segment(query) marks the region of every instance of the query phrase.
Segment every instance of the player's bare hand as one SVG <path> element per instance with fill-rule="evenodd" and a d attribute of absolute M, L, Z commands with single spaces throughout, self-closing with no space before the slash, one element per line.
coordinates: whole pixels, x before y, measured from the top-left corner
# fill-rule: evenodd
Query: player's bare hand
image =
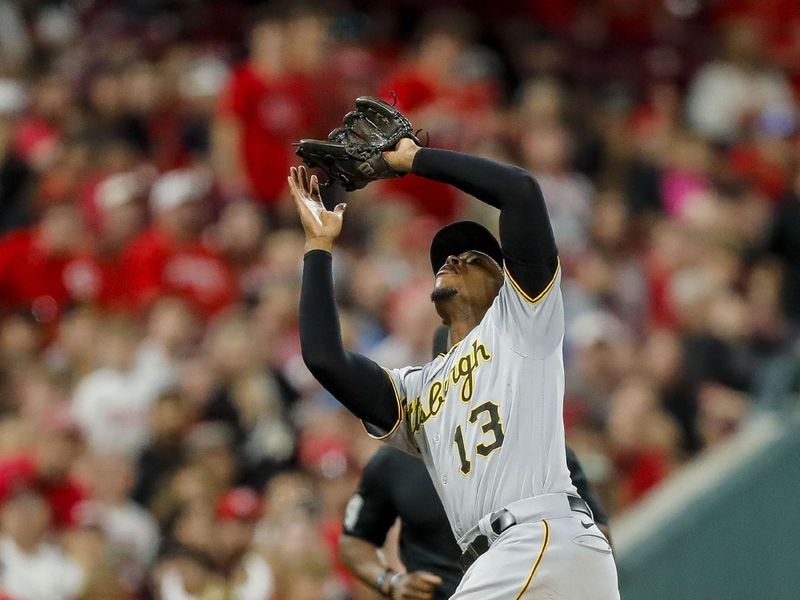
<path fill-rule="evenodd" d="M 394 600 L 432 600 L 435 587 L 443 582 L 440 577 L 428 572 L 420 571 L 416 572 L 397 574 L 392 581 L 392 591 L 391 598 Z"/>
<path fill-rule="evenodd" d="M 322 202 L 317 175 L 309 176 L 308 171 L 303 165 L 299 167 L 291 167 L 288 179 L 290 192 L 293 198 L 306 235 L 306 251 L 316 249 L 331 250 L 333 242 L 341 232 L 345 203 L 338 204 L 333 211 L 327 210 Z"/>
<path fill-rule="evenodd" d="M 414 158 L 420 147 L 414 141 L 409 138 L 403 138 L 395 145 L 394 150 L 388 151 L 383 153 L 384 158 L 391 168 L 398 172 L 405 173 L 411 171 Z"/>

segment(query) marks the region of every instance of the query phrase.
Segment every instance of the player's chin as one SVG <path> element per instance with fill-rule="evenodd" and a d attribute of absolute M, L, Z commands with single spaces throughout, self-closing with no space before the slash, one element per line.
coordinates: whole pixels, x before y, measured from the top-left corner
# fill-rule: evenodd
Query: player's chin
<path fill-rule="evenodd" d="M 432 302 L 437 303 L 451 298 L 455 296 L 459 293 L 458 289 L 452 286 L 449 286 L 442 283 L 441 285 L 437 285 L 432 292 L 430 297 Z"/>

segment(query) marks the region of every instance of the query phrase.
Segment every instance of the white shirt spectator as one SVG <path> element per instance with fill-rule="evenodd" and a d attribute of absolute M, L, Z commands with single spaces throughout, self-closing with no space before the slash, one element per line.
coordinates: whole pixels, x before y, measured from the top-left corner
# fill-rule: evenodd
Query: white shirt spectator
<path fill-rule="evenodd" d="M 11 598 L 22 600 L 70 600 L 79 596 L 85 583 L 85 576 L 82 569 L 55 546 L 41 543 L 34 554 L 24 554 L 10 538 L 5 537 L 0 540 L 0 562 L 2 566 L 0 573 L 0 590 Z"/>
<path fill-rule="evenodd" d="M 164 351 L 156 344 L 145 342 L 140 345 L 132 370 L 123 372 L 109 367 L 97 369 L 82 379 L 76 388 L 72 402 L 72 414 L 88 439 L 89 444 L 95 451 L 134 454 L 140 450 L 147 441 L 148 411 L 158 394 L 173 385 L 176 379 L 176 373 Z"/>
<path fill-rule="evenodd" d="M 692 127 L 704 135 L 716 140 L 729 141 L 735 138 L 743 118 L 749 114 L 756 114 L 767 108 L 789 106 L 793 105 L 792 91 L 784 75 L 779 72 L 771 70 L 757 70 L 747 71 L 727 62 L 714 62 L 701 69 L 692 83 L 687 101 L 688 118 Z"/>
<path fill-rule="evenodd" d="M 74 418 L 85 434 L 89 444 L 95 451 L 110 452 L 135 453 L 147 442 L 148 411 L 160 388 L 152 382 L 138 376 L 137 370 L 125 373 L 109 368 L 101 368 L 91 373 L 80 381 L 74 393 L 71 410 Z"/>

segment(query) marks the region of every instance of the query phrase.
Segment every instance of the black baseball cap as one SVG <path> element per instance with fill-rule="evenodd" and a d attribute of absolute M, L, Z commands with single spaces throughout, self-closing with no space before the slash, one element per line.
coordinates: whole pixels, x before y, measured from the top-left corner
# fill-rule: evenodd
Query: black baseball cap
<path fill-rule="evenodd" d="M 444 226 L 435 234 L 431 243 L 430 254 L 431 264 L 434 274 L 443 266 L 449 256 L 455 256 L 471 250 L 482 252 L 494 259 L 502 268 L 503 262 L 503 254 L 499 243 L 492 233 L 482 225 L 472 221 L 460 221 Z"/>

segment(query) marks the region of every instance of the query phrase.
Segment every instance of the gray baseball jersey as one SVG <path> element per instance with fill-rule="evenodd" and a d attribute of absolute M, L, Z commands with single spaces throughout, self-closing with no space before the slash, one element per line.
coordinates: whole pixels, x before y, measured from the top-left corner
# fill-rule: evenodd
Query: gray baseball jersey
<path fill-rule="evenodd" d="M 396 392 L 400 418 L 391 431 L 382 431 L 368 424 L 367 429 L 370 434 L 408 452 L 421 454 L 441 498 L 456 539 L 460 538 L 484 516 L 521 499 L 548 493 L 575 493 L 566 463 L 563 418 L 564 368 L 562 353 L 564 318 L 559 269 L 548 286 L 536 297 L 528 296 L 508 273 L 498 295 L 480 323 L 458 344 L 426 365 L 387 370 Z"/>

